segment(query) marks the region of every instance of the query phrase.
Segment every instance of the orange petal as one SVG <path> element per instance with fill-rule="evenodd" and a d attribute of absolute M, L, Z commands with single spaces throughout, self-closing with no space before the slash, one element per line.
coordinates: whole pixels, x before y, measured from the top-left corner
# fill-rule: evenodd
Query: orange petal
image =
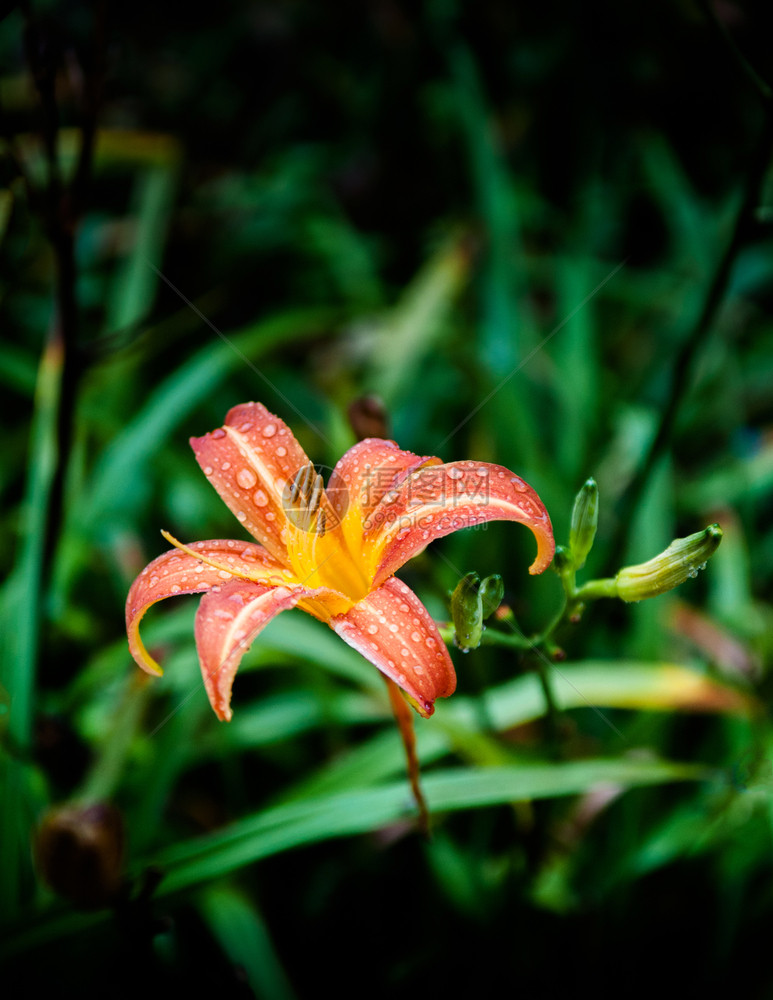
<path fill-rule="evenodd" d="M 551 562 L 555 548 L 551 522 L 544 506 L 534 490 L 507 468 L 488 463 L 462 461 L 419 470 L 404 481 L 400 487 L 387 493 L 365 523 L 363 538 L 363 559 L 374 567 L 374 586 L 378 586 L 431 541 L 457 530 L 492 520 L 519 521 L 531 529 L 537 539 L 538 553 L 528 571 L 533 574 L 542 572 Z"/>
<path fill-rule="evenodd" d="M 400 449 L 394 441 L 377 438 L 368 438 L 360 442 L 345 453 L 336 465 L 331 476 L 327 492 L 334 510 L 340 519 L 350 510 L 354 510 L 359 522 L 364 522 L 388 491 L 397 487 L 413 472 L 429 464 L 440 464 L 440 459 L 430 456 L 422 457 Z"/>
<path fill-rule="evenodd" d="M 162 671 L 143 645 L 139 632 L 140 621 L 149 607 L 168 597 L 203 592 L 220 585 L 240 572 L 253 578 L 265 575 L 266 579 L 284 579 L 285 569 L 262 547 L 253 543 L 231 540 L 212 540 L 193 543 L 189 548 L 218 565 L 212 566 L 176 549 L 164 553 L 143 569 L 130 588 L 126 603 L 126 625 L 130 651 L 137 664 L 149 673 L 160 675 Z"/>
<path fill-rule="evenodd" d="M 230 704 L 233 681 L 240 662 L 257 635 L 272 618 L 282 611 L 294 606 L 299 600 L 313 592 L 301 587 L 269 587 L 235 578 L 216 590 L 212 590 L 201 599 L 195 622 L 195 636 L 204 683 L 211 705 L 220 720 L 229 721 L 232 715 Z"/>
<path fill-rule="evenodd" d="M 247 403 L 232 408 L 227 415 L 224 426 L 190 442 L 200 466 L 221 497 L 245 528 L 279 559 L 286 560 L 286 546 L 281 533 L 289 525 L 283 501 L 297 472 L 310 461 L 285 423 L 273 415 L 261 403 Z"/>
<path fill-rule="evenodd" d="M 331 620 L 330 625 L 348 644 L 357 650 L 404 690 L 420 713 L 426 717 L 432 715 L 434 699 L 451 695 L 455 689 L 456 679 L 453 664 L 435 623 L 416 595 L 401 581 L 393 577 L 358 603 L 347 613 Z"/>

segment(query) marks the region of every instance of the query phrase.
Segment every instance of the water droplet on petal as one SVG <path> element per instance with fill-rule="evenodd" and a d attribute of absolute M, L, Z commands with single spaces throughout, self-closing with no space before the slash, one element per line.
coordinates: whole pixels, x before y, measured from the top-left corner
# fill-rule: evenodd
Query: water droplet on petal
<path fill-rule="evenodd" d="M 415 642 L 417 642 L 421 640 L 421 636 L 419 632 L 415 631 L 411 634 L 411 639 Z"/>
<path fill-rule="evenodd" d="M 226 436 L 226 432 L 223 428 L 219 428 L 211 432 L 211 437 L 214 439 L 221 439 Z"/>
<path fill-rule="evenodd" d="M 455 467 L 448 470 L 448 474 L 449 478 L 457 480 L 461 478 L 463 474 L 461 470 Z"/>
<path fill-rule="evenodd" d="M 374 624 L 372 624 L 367 627 L 367 632 L 372 635 L 376 634 L 378 631 L 378 627 Z"/>
<path fill-rule="evenodd" d="M 276 424 L 270 423 L 263 427 L 262 431 L 263 437 L 270 438 L 274 436 L 276 432 Z"/>
<path fill-rule="evenodd" d="M 246 422 L 239 426 L 239 431 L 242 433 L 247 433 L 252 427 L 252 422 Z"/>
<path fill-rule="evenodd" d="M 258 489 L 253 496 L 253 500 L 258 507 L 262 507 L 267 505 L 268 501 L 265 491 Z"/>
<path fill-rule="evenodd" d="M 398 625 L 392 622 L 389 626 L 389 630 L 395 634 L 398 630 Z"/>
<path fill-rule="evenodd" d="M 223 471 L 227 471 L 230 467 L 230 462 L 223 462 L 221 466 L 221 470 Z"/>
<path fill-rule="evenodd" d="M 476 471 L 477 475 L 481 477 L 486 477 L 488 474 L 488 470 L 484 467 L 479 467 Z M 500 478 L 504 475 L 500 473 Z"/>
<path fill-rule="evenodd" d="M 246 521 L 247 517 L 246 513 L 243 511 L 237 511 L 236 514 L 237 519 L 241 522 L 242 522 Z"/>
<path fill-rule="evenodd" d="M 276 449 L 276 455 L 279 457 L 285 457 L 287 453 L 287 449 L 285 447 L 281 446 Z"/>
<path fill-rule="evenodd" d="M 204 472 L 206 476 L 211 476 L 213 473 L 213 469 L 211 466 L 207 466 L 204 468 Z"/>
<path fill-rule="evenodd" d="M 251 469 L 240 469 L 236 474 L 236 482 L 240 485 L 243 490 L 248 490 L 252 488 L 259 479 Z"/>

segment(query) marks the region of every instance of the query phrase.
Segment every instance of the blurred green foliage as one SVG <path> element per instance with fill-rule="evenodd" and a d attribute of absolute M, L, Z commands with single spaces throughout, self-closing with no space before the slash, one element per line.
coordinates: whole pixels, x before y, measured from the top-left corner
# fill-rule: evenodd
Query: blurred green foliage
<path fill-rule="evenodd" d="M 45 2 L 5 5 L 0 27 L 0 375 L 3 415 L 0 698 L 0 912 L 3 959 L 29 983 L 90 996 L 190 987 L 271 998 L 313 996 L 323 983 L 341 996 L 413 995 L 428 989 L 518 989 L 551 997 L 581 981 L 602 992 L 628 983 L 732 989 L 741 969 L 755 996 L 769 996 L 773 735 L 768 717 L 773 626 L 773 249 L 768 172 L 773 124 L 766 84 L 773 13 L 763 2 L 553 3 L 268 0 L 209 8 Z M 377 672 L 322 625 L 295 611 L 282 614 L 255 643 L 236 680 L 233 723 L 217 723 L 200 684 L 191 631 L 195 600 L 172 602 L 148 615 L 147 642 L 164 658 L 164 679 L 141 676 L 126 650 L 122 607 L 133 576 L 164 547 L 160 527 L 187 541 L 239 532 L 198 469 L 186 441 L 219 425 L 231 405 L 255 398 L 289 422 L 312 459 L 330 467 L 355 440 L 345 418 L 351 401 L 370 392 L 384 399 L 396 441 L 416 453 L 495 461 L 514 469 L 540 492 L 562 543 L 568 542 L 573 496 L 591 474 L 599 484 L 599 527 L 585 573 L 606 576 L 717 520 L 725 537 L 707 572 L 673 594 L 632 606 L 602 601 L 557 636 L 568 658 L 547 671 L 560 716 L 551 743 L 543 693 L 529 658 L 492 638 L 465 655 L 454 649 L 460 689 L 429 721 L 417 720 L 418 750 L 436 833 L 429 843 L 417 836 L 401 746 Z M 546 626 L 561 601 L 557 577 L 528 578 L 531 536 L 501 522 L 444 538 L 403 571 L 438 621 L 449 619 L 448 597 L 465 572 L 503 575 L 507 603 L 527 635 Z M 34 831 L 53 804 L 112 802 L 126 829 L 125 883 L 109 908 L 87 911 L 48 890 L 31 862 Z"/>

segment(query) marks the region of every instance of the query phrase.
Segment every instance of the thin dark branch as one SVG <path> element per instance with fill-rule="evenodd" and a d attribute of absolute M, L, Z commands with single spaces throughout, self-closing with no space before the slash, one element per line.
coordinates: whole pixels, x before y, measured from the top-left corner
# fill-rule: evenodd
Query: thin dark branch
<path fill-rule="evenodd" d="M 668 397 L 657 431 L 644 460 L 625 492 L 621 501 L 618 528 L 609 551 L 620 553 L 628 525 L 654 469 L 670 444 L 680 407 L 687 395 L 699 351 L 711 329 L 726 292 L 737 255 L 755 229 L 755 214 L 761 200 L 764 182 L 773 154 L 773 103 L 770 99 L 770 89 L 746 61 L 716 18 L 709 4 L 701 4 L 709 13 L 711 20 L 731 48 L 735 59 L 742 63 L 748 76 L 753 78 L 758 95 L 763 99 L 765 117 L 761 133 L 751 157 L 743 188 L 743 195 L 730 239 L 717 265 L 696 323 L 681 345 L 674 360 Z"/>

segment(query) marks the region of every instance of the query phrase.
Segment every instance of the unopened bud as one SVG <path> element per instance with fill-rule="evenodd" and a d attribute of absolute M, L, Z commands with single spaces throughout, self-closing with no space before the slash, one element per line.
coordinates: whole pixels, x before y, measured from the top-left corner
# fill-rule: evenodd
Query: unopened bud
<path fill-rule="evenodd" d="M 477 573 L 469 572 L 458 583 L 451 597 L 451 608 L 455 631 L 454 639 L 457 646 L 464 652 L 479 646 L 483 629 L 483 609 L 481 593 L 481 583 Z"/>
<path fill-rule="evenodd" d="M 695 578 L 720 543 L 723 533 L 718 524 L 713 524 L 702 531 L 681 539 L 675 539 L 662 553 L 645 563 L 626 567 L 620 570 L 615 579 L 617 596 L 626 601 L 631 602 L 653 597 L 673 589 L 689 578 Z"/>
<path fill-rule="evenodd" d="M 107 803 L 94 803 L 88 805 L 72 804 L 55 807 L 47 812 L 35 836 L 34 853 L 37 868 L 42 879 L 56 892 L 84 908 L 96 908 L 109 905 L 115 898 L 122 881 L 124 853 L 124 834 L 121 816 L 115 807 Z"/>
<path fill-rule="evenodd" d="M 594 478 L 589 478 L 576 495 L 572 512 L 569 542 L 569 546 L 575 570 L 583 567 L 594 542 L 598 521 L 598 488 Z"/>
<path fill-rule="evenodd" d="M 569 549 L 561 545 L 557 545 L 555 550 L 553 562 L 553 567 L 557 573 L 561 574 L 572 569 L 574 564 Z"/>
<path fill-rule="evenodd" d="M 355 399 L 348 407 L 348 416 L 350 424 L 358 440 L 374 437 L 379 438 L 387 438 L 391 436 L 389 426 L 389 415 L 383 403 L 379 397 L 371 395 Z"/>
<path fill-rule="evenodd" d="M 484 578 L 480 585 L 480 594 L 482 606 L 482 616 L 484 620 L 490 617 L 499 607 L 504 596 L 504 585 L 501 575 L 495 574 Z"/>

